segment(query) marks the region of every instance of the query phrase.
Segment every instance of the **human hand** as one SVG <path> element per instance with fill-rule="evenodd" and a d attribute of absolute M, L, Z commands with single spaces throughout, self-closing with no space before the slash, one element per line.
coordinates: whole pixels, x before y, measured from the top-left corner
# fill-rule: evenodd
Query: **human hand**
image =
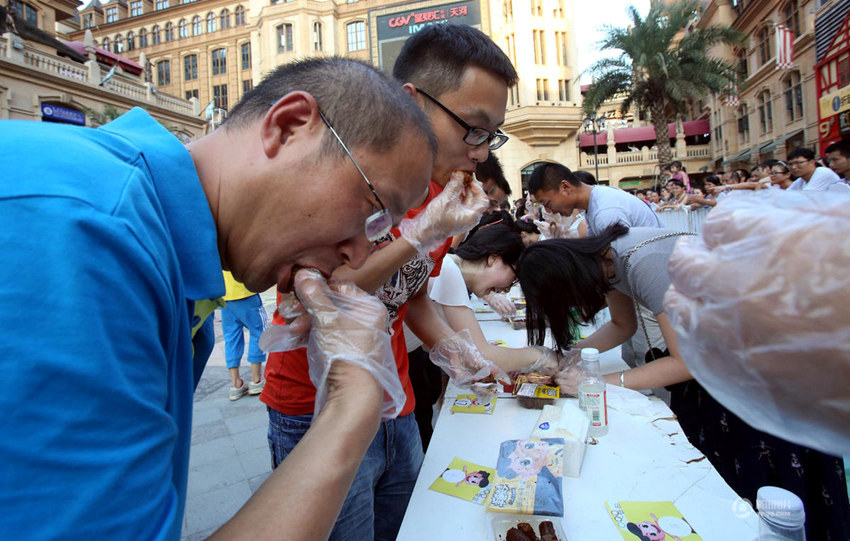
<path fill-rule="evenodd" d="M 578 396 L 578 387 L 581 377 L 581 371 L 579 363 L 573 363 L 568 365 L 555 375 L 555 380 L 560 389 L 560 393 L 571 396 Z"/>
<path fill-rule="evenodd" d="M 505 296 L 494 292 L 492 292 L 482 298 L 495 312 L 504 318 L 515 315 L 517 310 L 515 305 Z"/>
<path fill-rule="evenodd" d="M 463 386 L 471 385 L 477 394 L 493 394 L 498 391 L 498 381 L 508 382 L 510 381 L 504 371 L 482 355 L 475 345 L 468 330 L 463 330 L 440 340 L 432 347 L 429 358 L 438 366 L 446 372 L 455 384 Z"/>
<path fill-rule="evenodd" d="M 386 308 L 376 297 L 369 295 L 350 282 L 332 281 L 328 284 L 319 273 L 310 269 L 301 269 L 295 276 L 293 288 L 311 320 L 307 352 L 310 379 L 317 389 L 315 412 L 319 412 L 326 400 L 340 399 L 338 395 L 359 392 L 375 393 L 377 387 L 384 391 L 377 396 L 383 395 L 382 418 L 389 419 L 397 416 L 407 399 L 399 379 L 387 331 L 388 317 Z M 370 389 L 359 391 L 344 380 L 355 377 L 359 385 L 367 384 Z M 363 374 L 348 367 L 336 367 L 339 361 L 351 365 L 369 374 L 372 381 Z"/>
<path fill-rule="evenodd" d="M 281 295 L 281 301 L 277 308 L 277 312 L 285 321 L 287 325 L 274 324 L 268 325 L 261 335 L 257 345 L 265 352 L 271 352 L 290 351 L 306 347 L 308 341 L 311 324 L 310 318 L 294 291 L 289 293 Z"/>
<path fill-rule="evenodd" d="M 420 253 L 424 255 L 435 249 L 449 237 L 468 231 L 478 223 L 483 213 L 489 206 L 489 200 L 484 191 L 481 183 L 473 178 L 472 182 L 464 183 L 464 172 L 455 171 L 442 193 L 430 202 L 422 212 L 412 219 L 403 219 L 399 227 L 402 236 Z"/>

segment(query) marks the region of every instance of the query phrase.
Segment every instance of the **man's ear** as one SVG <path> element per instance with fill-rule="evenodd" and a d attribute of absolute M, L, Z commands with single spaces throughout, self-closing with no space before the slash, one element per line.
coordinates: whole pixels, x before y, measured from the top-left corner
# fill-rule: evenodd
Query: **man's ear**
<path fill-rule="evenodd" d="M 316 127 L 323 124 L 318 112 L 318 106 L 314 98 L 308 93 L 301 91 L 296 91 L 286 95 L 273 104 L 261 120 L 260 132 L 263 149 L 267 157 L 274 158 L 283 147 L 292 143 L 295 137 L 299 135 L 309 136 Z"/>
<path fill-rule="evenodd" d="M 560 192 L 565 195 L 569 195 L 573 189 L 573 185 L 568 181 L 564 179 L 563 178 L 560 182 L 559 189 Z"/>

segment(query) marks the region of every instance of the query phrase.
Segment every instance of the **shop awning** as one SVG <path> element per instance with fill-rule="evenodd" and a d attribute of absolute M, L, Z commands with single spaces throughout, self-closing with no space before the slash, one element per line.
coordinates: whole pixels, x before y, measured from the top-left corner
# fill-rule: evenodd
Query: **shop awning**
<path fill-rule="evenodd" d="M 654 126 L 644 126 L 642 127 L 615 129 L 613 132 L 614 140 L 616 144 L 622 144 L 644 142 L 650 143 L 656 140 Z M 710 122 L 706 119 L 702 119 L 683 122 L 683 126 L 684 136 L 690 136 L 710 134 Z M 591 147 L 594 145 L 594 137 L 592 133 L 580 133 L 580 148 Z M 607 145 L 607 129 L 601 132 L 597 133 L 596 140 L 597 145 Z M 675 123 L 669 123 L 668 128 L 669 138 L 676 138 L 676 128 Z"/>
<path fill-rule="evenodd" d="M 803 130 L 797 130 L 778 139 L 772 142 L 768 143 L 760 148 L 760 154 L 764 154 L 774 152 L 777 147 L 780 143 L 801 133 Z"/>
<path fill-rule="evenodd" d="M 723 161 L 721 165 L 725 166 L 736 161 L 744 161 L 748 159 L 752 153 L 754 149 L 747 149 Z"/>

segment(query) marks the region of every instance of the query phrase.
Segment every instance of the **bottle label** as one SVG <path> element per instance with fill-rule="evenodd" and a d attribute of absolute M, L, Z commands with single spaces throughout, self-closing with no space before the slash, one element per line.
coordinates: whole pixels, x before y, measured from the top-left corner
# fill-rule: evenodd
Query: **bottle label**
<path fill-rule="evenodd" d="M 602 427 L 608 425 L 607 410 L 607 390 L 600 393 L 582 393 L 583 402 L 584 408 L 588 415 L 592 427 Z"/>

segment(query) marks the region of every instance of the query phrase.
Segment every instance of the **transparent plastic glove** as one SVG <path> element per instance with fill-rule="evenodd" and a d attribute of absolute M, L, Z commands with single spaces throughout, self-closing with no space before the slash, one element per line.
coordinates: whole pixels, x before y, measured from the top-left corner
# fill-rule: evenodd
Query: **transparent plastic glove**
<path fill-rule="evenodd" d="M 507 317 L 515 315 L 517 311 L 515 305 L 506 296 L 493 292 L 490 293 L 482 298 L 496 313 L 503 317 Z"/>
<path fill-rule="evenodd" d="M 556 239 L 571 238 L 571 235 L 569 231 L 569 226 L 559 223 L 540 220 L 534 220 L 533 222 L 539 229 L 543 238 L 548 239 Z"/>
<path fill-rule="evenodd" d="M 341 361 L 367 370 L 384 389 L 384 400 L 382 415 L 383 420 L 394 418 L 401 412 L 407 398 L 399 379 L 387 329 L 388 315 L 385 306 L 375 297 L 367 294 L 350 282 L 332 281 L 327 284 L 319 272 L 303 268 L 295 276 L 294 289 L 312 321 L 307 348 L 310 378 L 317 390 L 315 406 L 315 414 L 320 411 L 326 400 L 328 391 L 328 374 L 334 362 Z"/>
<path fill-rule="evenodd" d="M 520 372 L 524 373 L 531 372 L 537 372 L 544 375 L 551 376 L 556 374 L 559 370 L 559 357 L 555 351 L 550 348 L 542 346 L 531 346 L 540 352 L 540 355 L 536 361 L 530 365 L 521 369 Z"/>
<path fill-rule="evenodd" d="M 499 392 L 500 388 L 499 382 L 508 383 L 510 380 L 503 370 L 487 359 L 482 355 L 475 345 L 468 330 L 463 330 L 441 340 L 431 349 L 430 356 L 431 361 L 445 371 L 456 385 L 463 386 L 470 386 L 480 396 L 491 396 Z"/>
<path fill-rule="evenodd" d="M 767 190 L 730 197 L 716 206 L 703 223 L 701 236 L 680 239 L 668 263 L 672 287 L 665 296 L 664 309 L 678 335 L 681 355 L 693 375 L 715 398 L 754 427 L 786 439 L 833 454 L 850 454 L 850 261 L 850 197 L 818 192 L 794 192 Z"/>
<path fill-rule="evenodd" d="M 425 255 L 434 250 L 447 239 L 455 235 L 468 231 L 478 223 L 482 214 L 489 207 L 489 200 L 484 191 L 481 183 L 474 179 L 468 185 L 464 185 L 464 172 L 455 171 L 442 193 L 430 202 L 422 212 L 412 219 L 403 219 L 399 227 L 402 236 L 420 253 Z"/>
<path fill-rule="evenodd" d="M 271 352 L 290 351 L 307 347 L 311 322 L 306 310 L 293 292 L 283 295 L 277 309 L 278 314 L 285 319 L 287 325 L 269 324 L 262 334 L 257 345 L 265 352 Z"/>

